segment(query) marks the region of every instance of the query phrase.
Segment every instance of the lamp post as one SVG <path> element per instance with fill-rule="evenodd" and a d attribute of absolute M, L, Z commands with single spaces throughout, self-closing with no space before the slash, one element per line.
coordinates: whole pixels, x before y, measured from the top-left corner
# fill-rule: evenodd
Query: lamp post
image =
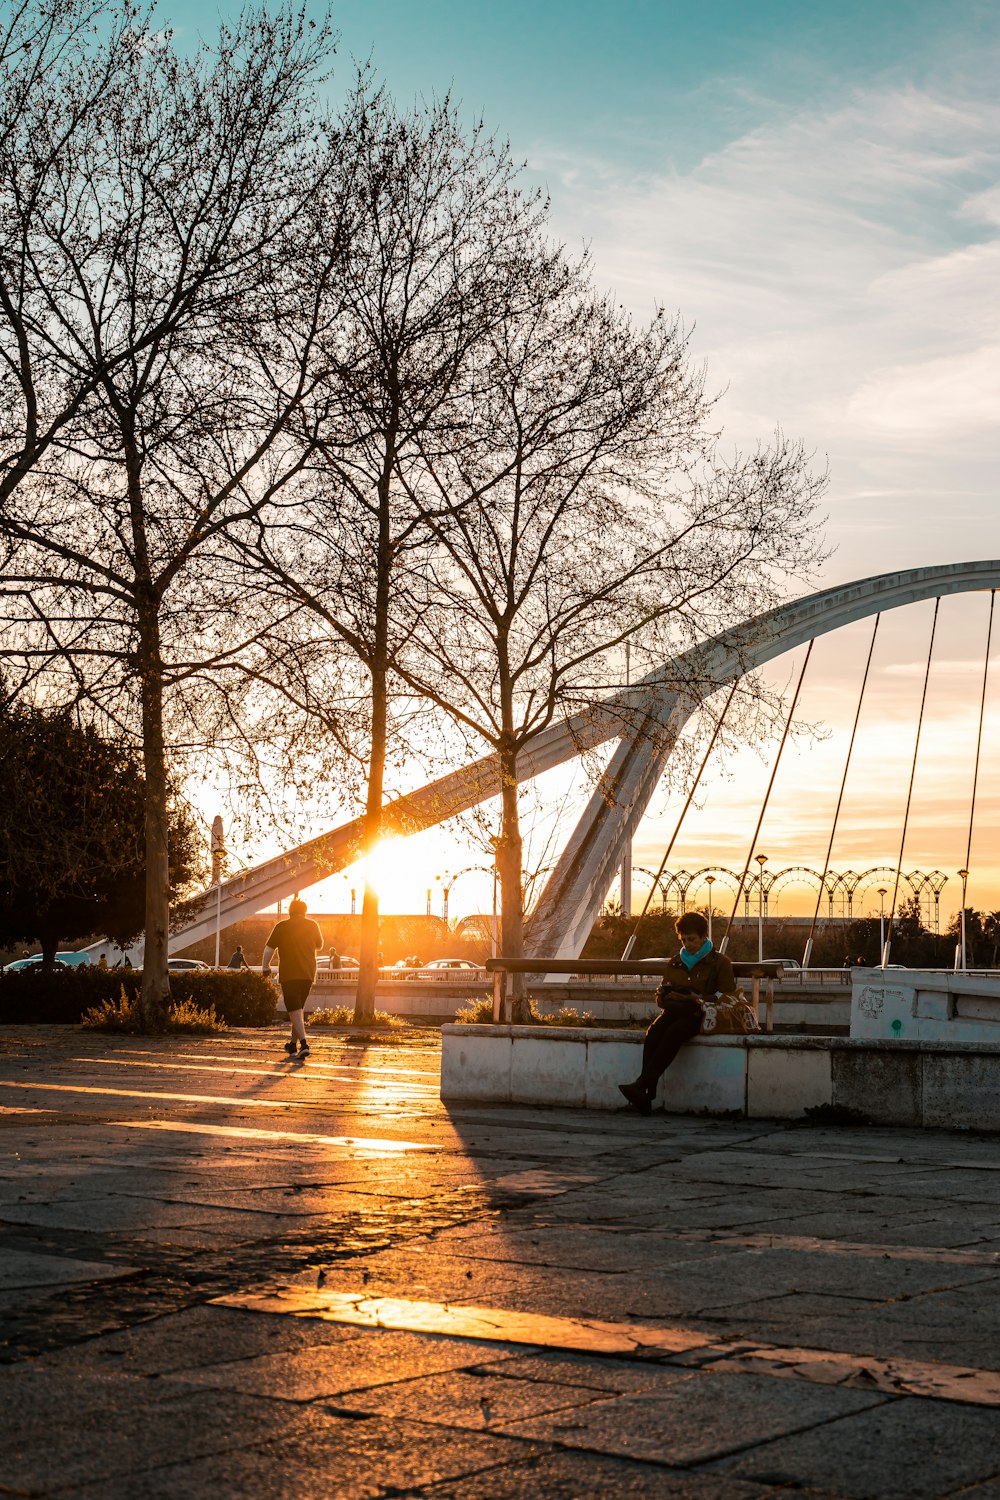
<path fill-rule="evenodd" d="M 885 941 L 884 899 L 887 892 L 887 888 L 881 887 L 877 889 L 880 897 L 880 954 L 884 955 Z"/>
<path fill-rule="evenodd" d="M 712 942 L 713 932 L 712 887 L 717 877 L 710 874 L 706 876 L 706 883 L 708 887 L 707 911 L 708 921 L 708 936 L 709 942 Z"/>
<path fill-rule="evenodd" d="M 970 872 L 967 868 L 957 871 L 962 881 L 960 929 L 960 948 L 959 953 L 961 970 L 965 971 L 967 967 L 966 903 L 967 883 Z"/>
<path fill-rule="evenodd" d="M 763 924 L 764 902 L 764 868 L 768 857 L 764 854 L 759 854 L 754 858 L 759 868 L 759 874 L 758 878 L 759 886 L 758 938 L 758 961 L 763 963 Z"/>
<path fill-rule="evenodd" d="M 223 870 L 226 855 L 222 815 L 217 815 L 213 820 L 211 837 L 212 881 L 216 888 L 216 922 L 215 945 L 215 966 L 217 970 L 220 966 L 221 920 L 221 894 Z"/>

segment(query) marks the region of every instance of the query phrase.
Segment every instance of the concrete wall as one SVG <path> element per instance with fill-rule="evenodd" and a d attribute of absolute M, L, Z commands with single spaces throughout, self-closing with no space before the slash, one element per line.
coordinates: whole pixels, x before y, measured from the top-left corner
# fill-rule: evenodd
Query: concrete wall
<path fill-rule="evenodd" d="M 800 1118 L 813 1108 L 885 1124 L 1000 1131 L 1000 1045 L 803 1037 L 738 1036 L 696 1039 L 685 1046 L 661 1082 L 657 1103 L 672 1113 L 736 1114 L 751 1118 Z M 447 1102 L 487 1102 L 602 1109 L 624 1107 L 616 1084 L 636 1078 L 640 1068 L 642 1036 L 636 1032 L 574 1028 L 445 1025 L 442 1030 L 441 1098 Z"/>
<path fill-rule="evenodd" d="M 907 969 L 873 969 L 853 970 L 850 1035 L 856 1039 L 1000 1044 L 1000 976 Z"/>

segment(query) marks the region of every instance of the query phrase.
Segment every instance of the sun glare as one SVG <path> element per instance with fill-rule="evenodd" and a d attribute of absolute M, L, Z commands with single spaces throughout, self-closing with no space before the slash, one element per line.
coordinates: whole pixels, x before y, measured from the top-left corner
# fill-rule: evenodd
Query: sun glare
<path fill-rule="evenodd" d="M 365 857 L 344 873 L 356 889 L 359 904 L 365 884 L 370 883 L 378 894 L 380 905 L 386 912 L 421 913 L 426 910 L 429 890 L 433 911 L 440 909 L 442 880 L 447 878 L 443 870 L 428 862 L 427 850 L 404 838 L 390 838 L 380 843 Z"/>

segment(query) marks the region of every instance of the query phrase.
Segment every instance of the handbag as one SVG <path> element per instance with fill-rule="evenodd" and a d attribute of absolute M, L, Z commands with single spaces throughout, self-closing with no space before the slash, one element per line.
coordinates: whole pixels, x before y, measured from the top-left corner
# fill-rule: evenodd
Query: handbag
<path fill-rule="evenodd" d="M 713 998 L 706 998 L 702 1000 L 703 1012 L 700 1033 L 706 1035 L 745 1034 L 759 1031 L 760 1027 L 751 1005 L 742 991 L 731 994 L 719 994 Z"/>

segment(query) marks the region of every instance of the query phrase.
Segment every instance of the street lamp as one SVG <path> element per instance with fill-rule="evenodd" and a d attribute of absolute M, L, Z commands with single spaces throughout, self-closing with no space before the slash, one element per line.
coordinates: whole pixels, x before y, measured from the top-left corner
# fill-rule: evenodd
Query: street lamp
<path fill-rule="evenodd" d="M 759 854 L 754 858 L 759 867 L 759 903 L 758 926 L 758 961 L 763 963 L 763 923 L 764 901 L 764 868 L 768 857 L 764 854 Z"/>
<path fill-rule="evenodd" d="M 885 938 L 884 903 L 884 899 L 887 892 L 887 888 L 881 887 L 877 889 L 880 897 L 880 952 L 884 961 Z"/>
<path fill-rule="evenodd" d="M 223 872 L 226 856 L 223 821 L 221 815 L 216 815 L 213 821 L 211 835 L 212 881 L 216 888 L 215 967 L 220 968 L 221 920 L 221 905 Z"/>
<path fill-rule="evenodd" d="M 965 971 L 967 967 L 966 926 L 966 904 L 967 882 L 970 872 L 967 868 L 957 871 L 962 881 L 960 932 L 960 944 L 959 953 L 961 970 Z"/>
<path fill-rule="evenodd" d="M 708 921 L 708 936 L 709 942 L 712 942 L 713 930 L 712 890 L 716 877 L 710 874 L 706 876 L 706 883 L 708 887 L 707 911 Z"/>

